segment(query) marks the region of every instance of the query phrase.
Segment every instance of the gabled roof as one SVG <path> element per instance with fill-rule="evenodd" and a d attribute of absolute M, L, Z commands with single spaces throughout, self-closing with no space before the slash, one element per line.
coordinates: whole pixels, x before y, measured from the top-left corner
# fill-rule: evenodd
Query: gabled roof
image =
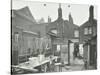
<path fill-rule="evenodd" d="M 71 23 L 67 20 L 63 20 L 62 18 L 63 23 L 64 21 L 64 26 L 65 24 L 68 28 L 71 27 L 69 28 L 73 27 L 71 28 L 77 28 L 75 29 L 79 28 L 79 26 L 74 24 L 69 24 Z M 57 23 L 60 21 L 58 19 L 54 21 L 50 23 L 49 22 L 49 26 L 52 28 L 56 28 L 57 27 Z"/>
<path fill-rule="evenodd" d="M 36 23 L 35 19 L 32 15 L 28 7 L 27 6 L 25 7 L 17 10 L 13 10 L 13 11 L 16 17 L 16 14 L 29 20 L 33 22 L 34 23 Z"/>
<path fill-rule="evenodd" d="M 87 21 L 80 26 L 80 27 L 87 26 L 91 26 L 91 23 L 88 21 L 90 20 Z M 97 25 L 97 20 L 95 19 L 93 19 L 92 23 L 93 21 L 93 25 Z"/>
<path fill-rule="evenodd" d="M 71 23 L 67 20 L 64 20 L 64 24 L 68 26 L 66 27 L 74 28 L 75 29 L 79 28 L 79 26 L 75 24 Z"/>
<path fill-rule="evenodd" d="M 48 23 L 37 24 L 29 9 L 28 7 L 24 7 L 24 8 L 17 10 L 12 10 L 14 14 L 14 17 L 12 19 L 12 27 L 13 25 L 19 27 L 17 28 L 24 29 L 22 30 L 26 32 L 27 30 L 27 33 L 31 32 L 38 33 L 36 32 L 41 32 L 41 35 L 44 36 L 45 34 L 45 27 L 47 24 Z"/>
<path fill-rule="evenodd" d="M 59 20 L 58 19 L 54 21 L 50 23 L 49 22 L 46 29 L 48 30 L 45 32 L 49 33 L 50 30 L 54 29 L 58 29 L 59 25 L 59 21 L 61 21 L 63 25 L 64 23 L 64 30 L 63 28 L 64 32 L 63 35 L 65 36 L 63 37 L 72 38 L 74 37 L 74 30 L 79 28 L 79 26 L 72 23 L 71 23 L 67 20 L 59 19 L 61 20 Z M 56 34 L 52 34 L 55 35 L 56 37 Z M 61 24 L 60 23 L 60 25 L 61 25 Z"/>

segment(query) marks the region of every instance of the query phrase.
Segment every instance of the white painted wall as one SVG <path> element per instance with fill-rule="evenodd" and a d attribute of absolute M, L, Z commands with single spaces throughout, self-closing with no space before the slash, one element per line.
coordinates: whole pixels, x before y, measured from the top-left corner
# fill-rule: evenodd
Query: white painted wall
<path fill-rule="evenodd" d="M 79 44 L 79 52 L 82 57 L 83 55 L 83 44 Z"/>
<path fill-rule="evenodd" d="M 74 43 L 71 43 L 70 46 L 70 64 L 73 64 L 73 57 L 74 47 Z"/>

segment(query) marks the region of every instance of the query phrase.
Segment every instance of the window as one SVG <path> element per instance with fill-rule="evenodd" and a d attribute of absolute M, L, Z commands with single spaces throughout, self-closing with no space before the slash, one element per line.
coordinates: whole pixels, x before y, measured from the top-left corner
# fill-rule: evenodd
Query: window
<path fill-rule="evenodd" d="M 18 42 L 19 34 L 20 33 L 16 32 L 14 33 L 15 37 L 15 42 Z"/>
<path fill-rule="evenodd" d="M 87 35 L 88 33 L 88 28 L 84 28 L 84 34 Z"/>
<path fill-rule="evenodd" d="M 79 31 L 77 30 L 75 30 L 74 35 L 75 37 L 79 37 Z"/>
<path fill-rule="evenodd" d="M 53 28 L 49 31 L 52 33 L 57 35 L 58 33 L 58 32 L 56 28 Z"/>
<path fill-rule="evenodd" d="M 57 50 L 59 53 L 60 49 L 60 45 L 57 45 Z"/>
<path fill-rule="evenodd" d="M 97 33 L 97 27 L 93 27 L 93 35 L 94 37 Z"/>
<path fill-rule="evenodd" d="M 92 27 L 87 27 L 85 28 L 84 29 L 84 33 L 85 35 L 90 34 L 92 34 Z"/>
<path fill-rule="evenodd" d="M 52 33 L 57 34 L 57 30 L 51 30 Z"/>
<path fill-rule="evenodd" d="M 89 34 L 92 34 L 92 29 L 93 28 L 89 27 Z"/>

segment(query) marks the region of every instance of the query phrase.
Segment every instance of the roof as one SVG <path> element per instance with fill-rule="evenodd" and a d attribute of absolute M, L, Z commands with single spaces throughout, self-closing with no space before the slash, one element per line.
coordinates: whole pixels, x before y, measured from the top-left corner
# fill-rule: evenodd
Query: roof
<path fill-rule="evenodd" d="M 48 24 L 46 29 L 48 30 L 45 32 L 49 33 L 50 31 L 50 30 L 54 29 L 58 29 L 59 25 L 58 27 L 59 24 L 59 22 L 60 20 L 63 24 L 64 22 L 64 37 L 71 38 L 74 36 L 74 30 L 79 28 L 79 26 L 72 23 L 71 23 L 67 20 L 59 19 L 61 20 L 56 19 L 58 20 L 56 20 Z"/>
<path fill-rule="evenodd" d="M 66 25 L 69 29 L 69 27 L 72 28 L 70 27 L 78 28 L 80 26 L 73 24 L 69 24 L 71 23 L 67 20 L 63 20 L 62 18 L 63 23 L 64 21 L 64 25 Z M 56 28 L 58 23 L 58 19 L 54 21 L 50 23 L 49 22 L 49 26 L 53 26 L 50 28 Z"/>
<path fill-rule="evenodd" d="M 28 31 L 23 31 L 23 32 L 35 35 L 37 35 L 39 34 L 34 32 Z"/>
<path fill-rule="evenodd" d="M 26 7 L 16 10 L 12 10 L 16 17 L 16 15 L 18 15 L 23 17 L 33 22 L 34 23 L 36 23 L 35 19 L 32 15 L 29 8 L 26 6 Z"/>
<path fill-rule="evenodd" d="M 70 23 L 68 20 L 64 20 L 64 22 L 67 26 L 68 27 L 73 28 L 77 28 L 75 29 L 79 28 L 79 26 L 75 24 Z"/>
<path fill-rule="evenodd" d="M 80 26 L 80 27 L 87 26 L 91 26 L 91 24 L 89 20 L 87 21 Z M 93 25 L 97 25 L 97 20 L 95 19 L 93 19 L 92 23 L 93 21 Z"/>
<path fill-rule="evenodd" d="M 17 10 L 13 10 L 15 17 L 12 18 L 12 27 L 14 25 L 20 28 L 21 29 L 23 29 L 23 31 L 33 32 L 38 33 L 36 32 L 41 32 L 41 35 L 44 36 L 45 34 L 45 27 L 47 24 L 48 23 L 37 24 L 29 9 L 28 7 L 24 7 L 24 8 Z"/>

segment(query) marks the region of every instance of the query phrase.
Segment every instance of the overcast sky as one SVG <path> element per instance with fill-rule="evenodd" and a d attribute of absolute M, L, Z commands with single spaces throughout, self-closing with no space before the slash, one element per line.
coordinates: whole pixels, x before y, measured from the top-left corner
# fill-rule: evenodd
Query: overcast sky
<path fill-rule="evenodd" d="M 18 9 L 22 8 L 26 6 L 28 6 L 33 16 L 36 20 L 43 18 L 44 18 L 45 22 L 47 22 L 48 18 L 48 16 L 50 16 L 52 20 L 53 21 L 57 19 L 58 15 L 58 11 L 59 3 L 54 3 L 40 2 L 26 1 L 21 0 L 23 1 L 21 1 L 17 0 L 19 1 L 13 0 L 12 3 L 12 8 L 14 9 Z M 76 24 L 80 26 L 82 24 L 86 21 L 88 20 L 89 14 L 89 5 L 84 5 L 74 4 L 61 4 L 63 18 L 64 20 L 68 20 L 68 16 L 70 12 L 73 18 L 74 24 Z M 97 19 L 97 6 L 94 6 L 94 18 Z M 70 7 L 68 6 L 70 5 Z"/>

